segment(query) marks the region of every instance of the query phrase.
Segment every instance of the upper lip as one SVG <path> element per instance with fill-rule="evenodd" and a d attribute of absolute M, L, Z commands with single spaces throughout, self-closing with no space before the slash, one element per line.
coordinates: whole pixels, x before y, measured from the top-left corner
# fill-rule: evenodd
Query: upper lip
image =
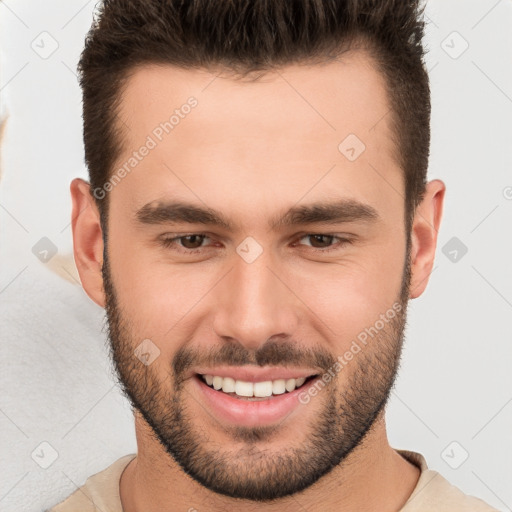
<path fill-rule="evenodd" d="M 319 374 L 318 370 L 305 369 L 297 368 L 298 369 L 283 367 L 254 367 L 246 366 L 242 367 L 228 366 L 220 366 L 213 368 L 196 368 L 194 373 L 202 375 L 208 375 L 224 377 L 230 377 L 237 380 L 248 382 L 259 382 L 276 380 L 280 379 L 303 378 Z"/>

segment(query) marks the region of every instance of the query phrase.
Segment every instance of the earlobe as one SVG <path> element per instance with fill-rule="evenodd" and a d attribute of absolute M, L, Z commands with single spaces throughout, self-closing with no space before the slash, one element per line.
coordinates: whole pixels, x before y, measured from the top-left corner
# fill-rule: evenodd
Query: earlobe
<path fill-rule="evenodd" d="M 416 298 L 423 293 L 427 285 L 434 263 L 438 233 L 442 217 L 444 196 L 446 188 L 444 183 L 440 180 L 433 180 L 426 185 L 426 190 L 423 201 L 418 205 L 413 222 L 411 233 L 411 274 L 410 297 L 412 299 Z"/>
<path fill-rule="evenodd" d="M 102 275 L 103 253 L 103 239 L 99 212 L 96 204 L 90 193 L 90 184 L 78 177 L 71 182 L 70 188 L 72 200 L 72 226 L 74 257 L 83 287 L 88 296 L 101 307 L 105 307 L 105 300 Z"/>

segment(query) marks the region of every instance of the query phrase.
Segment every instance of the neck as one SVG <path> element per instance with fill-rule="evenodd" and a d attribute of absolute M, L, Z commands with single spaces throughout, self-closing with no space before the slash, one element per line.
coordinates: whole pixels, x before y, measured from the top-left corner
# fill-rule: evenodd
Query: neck
<path fill-rule="evenodd" d="M 186 474 L 156 439 L 151 429 L 137 411 L 135 421 L 138 453 L 123 472 L 120 483 L 120 494 L 124 512 L 172 512 L 180 510 L 194 511 L 207 510 L 217 512 L 234 509 L 255 512 L 285 512 L 297 510 L 297 503 L 310 512 L 321 511 L 357 510 L 362 512 L 399 511 L 408 499 L 416 485 L 420 474 L 419 469 L 407 461 L 390 446 L 387 439 L 384 417 L 382 413 L 363 440 L 340 465 L 309 488 L 296 495 L 286 497 L 271 503 L 258 503 L 248 500 L 240 500 L 217 494 L 205 488 Z"/>

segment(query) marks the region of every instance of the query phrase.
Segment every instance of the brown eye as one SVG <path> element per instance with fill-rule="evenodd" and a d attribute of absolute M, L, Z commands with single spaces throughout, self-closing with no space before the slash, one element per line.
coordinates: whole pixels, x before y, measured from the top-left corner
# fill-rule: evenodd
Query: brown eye
<path fill-rule="evenodd" d="M 206 239 L 210 238 L 205 234 L 197 233 L 188 235 L 174 236 L 167 235 L 160 238 L 160 242 L 164 248 L 171 249 L 183 254 L 190 254 L 202 251 L 207 248 L 203 243 Z"/>
<path fill-rule="evenodd" d="M 310 243 L 299 244 L 306 246 L 311 250 L 315 250 L 321 254 L 339 250 L 344 246 L 352 244 L 352 239 L 342 237 L 334 234 L 311 233 L 301 237 L 299 241 L 304 240 Z"/>
<path fill-rule="evenodd" d="M 331 245 L 335 237 L 331 235 L 315 234 L 311 234 L 313 235 L 308 235 L 308 237 L 312 242 L 312 247 L 318 248 L 322 248 L 327 247 Z"/>
<path fill-rule="evenodd" d="M 177 238 L 181 241 L 181 245 L 185 248 L 190 249 L 195 249 L 200 248 L 206 236 L 202 235 L 198 235 L 194 234 L 195 235 L 189 235 Z"/>

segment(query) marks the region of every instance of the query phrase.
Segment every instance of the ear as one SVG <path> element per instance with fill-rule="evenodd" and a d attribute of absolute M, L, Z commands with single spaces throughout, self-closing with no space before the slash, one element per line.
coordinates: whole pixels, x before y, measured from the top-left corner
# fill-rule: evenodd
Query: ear
<path fill-rule="evenodd" d="M 438 232 L 442 216 L 443 208 L 443 202 L 446 188 L 444 183 L 440 180 L 432 180 L 426 186 L 426 190 L 424 198 L 417 208 L 413 222 L 411 236 L 411 274 L 410 297 L 412 299 L 419 297 L 424 291 L 427 285 L 433 267 L 437 243 Z"/>
<path fill-rule="evenodd" d="M 74 257 L 83 288 L 90 298 L 101 307 L 105 307 L 105 300 L 101 268 L 103 263 L 103 239 L 99 212 L 95 202 L 90 193 L 90 184 L 78 177 L 71 182 L 70 188 L 72 200 L 72 225 Z"/>

